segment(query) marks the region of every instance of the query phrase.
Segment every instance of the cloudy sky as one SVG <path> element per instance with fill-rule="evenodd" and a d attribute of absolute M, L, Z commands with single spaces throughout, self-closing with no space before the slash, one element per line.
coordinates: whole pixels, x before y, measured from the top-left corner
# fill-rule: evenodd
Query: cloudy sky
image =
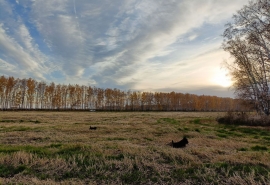
<path fill-rule="evenodd" d="M 221 49 L 222 35 L 225 24 L 232 20 L 232 15 L 246 4 L 248 0 L 130 0 L 0 0 L 0 75 L 11 76 L 22 78 L 33 78 L 39 81 L 53 82 L 63 84 L 82 84 L 105 88 L 118 88 L 124 90 L 157 91 L 168 92 L 172 91 L 179 92 L 223 96 L 233 96 L 232 90 L 228 89 L 230 81 L 221 65 L 224 60 L 230 60 L 230 56 Z"/>

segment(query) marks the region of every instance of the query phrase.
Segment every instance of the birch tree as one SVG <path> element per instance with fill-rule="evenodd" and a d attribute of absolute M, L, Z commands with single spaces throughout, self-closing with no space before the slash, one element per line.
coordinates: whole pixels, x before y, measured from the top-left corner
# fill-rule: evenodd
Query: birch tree
<path fill-rule="evenodd" d="M 224 39 L 223 46 L 224 50 L 230 53 L 234 60 L 234 63 L 226 65 L 230 71 L 234 84 L 235 91 L 238 97 L 249 101 L 253 103 L 259 111 L 269 116 L 270 102 L 269 82 L 270 74 L 270 0 L 255 0 L 246 5 L 233 16 L 233 21 L 227 24 L 223 35 Z"/>

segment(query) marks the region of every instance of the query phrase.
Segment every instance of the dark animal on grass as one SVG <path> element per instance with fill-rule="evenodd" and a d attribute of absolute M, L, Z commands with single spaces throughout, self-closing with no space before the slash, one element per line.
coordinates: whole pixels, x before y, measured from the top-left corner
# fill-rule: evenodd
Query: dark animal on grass
<path fill-rule="evenodd" d="M 96 130 L 98 128 L 96 127 L 89 126 L 91 127 L 88 129 L 92 130 Z"/>
<path fill-rule="evenodd" d="M 181 141 L 177 142 L 174 142 L 172 139 L 172 147 L 175 148 L 182 148 L 186 146 L 187 143 L 188 145 L 188 141 L 186 137 L 184 137 Z"/>

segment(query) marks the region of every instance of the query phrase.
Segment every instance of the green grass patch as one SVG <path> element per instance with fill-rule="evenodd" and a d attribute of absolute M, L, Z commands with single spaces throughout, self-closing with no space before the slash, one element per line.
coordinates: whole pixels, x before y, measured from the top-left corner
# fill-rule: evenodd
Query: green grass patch
<path fill-rule="evenodd" d="M 52 148 L 59 148 L 63 146 L 61 143 L 52 143 L 54 144 L 50 144 L 49 147 Z"/>
<path fill-rule="evenodd" d="M 28 145 L 24 146 L 16 146 L 4 145 L 0 145 L 0 153 L 4 153 L 8 154 L 20 151 L 23 151 L 29 153 L 36 154 L 41 157 L 49 157 L 58 155 L 63 156 L 70 156 L 80 154 L 88 154 L 91 148 L 92 147 L 80 145 L 66 145 L 66 146 L 59 143 L 55 143 L 57 144 L 51 144 L 47 146 L 41 147 L 32 146 Z"/>
<path fill-rule="evenodd" d="M 24 146 L 16 146 L 4 145 L 0 145 L 0 153 L 7 153 L 7 154 L 16 152 L 20 151 L 24 151 L 28 153 L 31 153 L 36 154 L 42 156 L 52 155 L 51 154 L 51 152 L 47 149 L 44 147 L 37 147 L 28 145 Z"/>
<path fill-rule="evenodd" d="M 248 151 L 248 149 L 246 148 L 241 147 L 243 148 L 238 149 L 238 151 Z"/>
<path fill-rule="evenodd" d="M 197 168 L 192 168 L 192 167 L 190 168 L 178 168 L 173 170 L 172 173 L 172 177 L 178 181 L 180 182 L 185 180 L 186 179 L 193 179 L 195 180 L 197 178 L 196 175 Z"/>
<path fill-rule="evenodd" d="M 31 120 L 27 121 L 20 119 L 19 121 L 17 120 L 0 120 L 0 122 L 7 123 L 14 123 L 19 122 L 20 123 L 27 122 L 31 122 L 36 124 L 41 123 L 40 121 L 36 120 Z"/>
<path fill-rule="evenodd" d="M 179 131 L 184 132 L 192 131 L 196 129 L 185 127 L 181 127 L 176 129 Z"/>
<path fill-rule="evenodd" d="M 130 172 L 124 173 L 125 174 L 121 175 L 121 180 L 124 182 L 122 183 L 129 184 L 139 184 L 143 182 L 143 180 L 145 180 L 144 174 L 138 169 L 137 164 L 136 166 L 134 163 L 133 168 Z"/>
<path fill-rule="evenodd" d="M 34 129 L 30 127 L 19 126 L 21 127 L 14 127 L 13 126 L 12 131 L 26 131 Z"/>
<path fill-rule="evenodd" d="M 244 132 L 250 132 L 250 130 L 248 129 L 241 130 L 241 129 L 234 127 L 235 128 L 227 127 L 229 128 L 225 127 L 221 127 L 215 131 L 218 132 L 219 135 L 226 135 L 228 138 L 228 136 L 233 137 L 240 137 L 247 136 L 247 133 Z M 254 131 L 253 132 L 254 134 Z"/>
<path fill-rule="evenodd" d="M 256 135 L 252 137 L 255 139 L 259 139 L 261 137 L 257 135 Z"/>
<path fill-rule="evenodd" d="M 161 118 L 157 120 L 157 123 L 164 123 L 177 124 L 180 122 L 173 118 Z"/>
<path fill-rule="evenodd" d="M 62 149 L 57 152 L 57 154 L 61 154 L 59 155 L 66 154 L 70 155 L 77 154 L 78 154 L 83 151 L 84 148 L 80 145 L 75 145 L 73 146 L 66 146 L 62 148 Z"/>
<path fill-rule="evenodd" d="M 200 119 L 196 119 L 192 121 L 194 124 L 201 124 L 201 120 Z"/>
<path fill-rule="evenodd" d="M 149 141 L 153 141 L 153 139 L 152 138 L 144 137 L 145 140 Z"/>
<path fill-rule="evenodd" d="M 85 146 L 78 144 L 74 144 L 76 145 L 72 145 L 62 146 L 61 149 L 57 152 L 56 153 L 56 154 L 61 155 L 69 155 L 67 156 L 78 154 L 83 154 L 88 152 L 91 147 L 87 146 Z"/>
<path fill-rule="evenodd" d="M 219 129 L 215 131 L 219 132 L 216 134 L 218 137 L 226 138 L 230 136 L 235 136 L 235 133 L 227 130 L 225 129 Z"/>
<path fill-rule="evenodd" d="M 111 160 L 119 160 L 119 161 L 124 159 L 124 155 L 123 154 L 120 154 L 116 155 L 106 156 L 106 159 Z"/>
<path fill-rule="evenodd" d="M 265 140 L 270 141 L 270 136 L 266 136 L 262 138 Z"/>
<path fill-rule="evenodd" d="M 19 131 L 21 132 L 26 131 L 30 131 L 41 132 L 43 129 L 40 127 L 35 127 L 19 126 L 11 126 L 5 127 L 7 126 L 3 126 L 1 127 L 0 128 L 1 128 L 0 132 L 12 132 Z"/>
<path fill-rule="evenodd" d="M 32 120 L 28 121 L 36 124 L 42 123 L 40 121 L 36 120 Z"/>
<path fill-rule="evenodd" d="M 225 162 L 223 163 L 205 164 L 204 167 L 206 168 L 210 168 L 215 169 L 216 173 L 217 171 L 220 176 L 228 176 L 226 175 L 232 176 L 237 172 L 239 172 L 239 174 L 244 176 L 246 174 L 254 173 L 254 176 L 263 176 L 267 177 L 269 174 L 269 169 L 266 167 L 261 165 L 245 164 L 235 164 L 225 163 Z M 227 174 L 224 174 L 225 173 Z"/>
<path fill-rule="evenodd" d="M 189 120 L 189 123 L 197 125 L 211 126 L 211 122 L 213 122 L 213 119 L 205 118 L 195 118 L 197 119 Z"/>
<path fill-rule="evenodd" d="M 15 120 L 0 120 L 0 122 L 7 123 L 15 123 L 17 121 Z"/>
<path fill-rule="evenodd" d="M 229 136 L 227 134 L 219 133 L 215 135 L 221 138 L 227 138 Z"/>
<path fill-rule="evenodd" d="M 111 141 L 121 141 L 128 140 L 126 138 L 118 137 L 108 137 L 110 138 L 106 138 L 106 140 Z"/>
<path fill-rule="evenodd" d="M 268 132 L 264 130 L 262 131 L 260 131 L 260 136 L 270 136 L 270 132 L 268 130 Z"/>
<path fill-rule="evenodd" d="M 238 127 L 237 130 L 239 132 L 246 135 L 249 135 L 254 137 L 254 135 L 257 136 L 270 136 L 270 132 L 265 131 L 264 129 L 257 128 L 251 127 L 253 128 L 242 127 Z"/>
<path fill-rule="evenodd" d="M 256 145 L 256 146 L 251 147 L 251 150 L 254 151 L 266 151 L 269 149 L 267 147 L 263 146 Z"/>
<path fill-rule="evenodd" d="M 0 164 L 0 177 L 4 177 L 7 178 L 12 177 L 17 174 L 23 172 L 27 167 L 24 165 L 20 165 L 16 167 L 9 165 Z"/>

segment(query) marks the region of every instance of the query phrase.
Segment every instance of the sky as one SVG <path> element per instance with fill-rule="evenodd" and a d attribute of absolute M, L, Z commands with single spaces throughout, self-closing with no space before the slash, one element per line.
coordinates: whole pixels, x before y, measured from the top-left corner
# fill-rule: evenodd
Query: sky
<path fill-rule="evenodd" d="M 222 63 L 233 59 L 221 47 L 223 39 L 222 34 L 225 28 L 225 24 L 232 21 L 232 16 L 248 2 L 247 0 L 137 0 L 0 0 L 0 75 L 11 76 L 18 78 L 32 78 L 38 81 L 54 82 L 58 84 L 73 84 L 88 85 L 103 88 L 117 88 L 123 90 L 134 90 L 152 92 L 177 92 L 220 96 L 221 97 L 234 97 L 233 89 L 228 87 L 232 84 Z"/>

